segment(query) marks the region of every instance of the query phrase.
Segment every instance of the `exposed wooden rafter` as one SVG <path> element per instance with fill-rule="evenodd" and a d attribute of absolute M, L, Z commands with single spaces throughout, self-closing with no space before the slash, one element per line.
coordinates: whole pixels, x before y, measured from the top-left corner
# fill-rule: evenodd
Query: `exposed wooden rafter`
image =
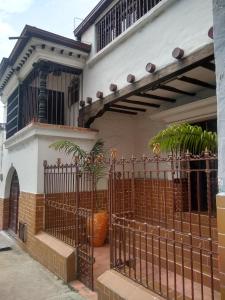
<path fill-rule="evenodd" d="M 206 88 L 215 90 L 216 88 L 216 86 L 200 80 L 186 76 L 181 76 L 183 77 L 178 78 L 178 80 L 189 83 L 191 84 L 200 86 Z"/>
<path fill-rule="evenodd" d="M 159 85 L 159 87 L 157 88 L 164 90 L 172 92 L 179 94 L 181 94 L 189 96 L 194 96 L 197 94 L 195 93 L 189 92 L 175 88 L 175 87 L 164 85 Z"/>
<path fill-rule="evenodd" d="M 209 70 L 215 72 L 215 64 L 210 62 L 204 62 L 201 66 L 204 68 Z"/>
<path fill-rule="evenodd" d="M 132 115 L 136 115 L 139 113 L 135 112 L 129 111 L 117 109 L 111 108 L 107 108 L 106 111 L 114 112 L 119 113 L 127 114 Z"/>
<path fill-rule="evenodd" d="M 142 112 L 146 112 L 146 109 L 134 107 L 125 106 L 125 105 L 124 105 L 115 104 L 111 105 L 111 107 L 121 109 L 126 109 L 136 111 Z"/>
<path fill-rule="evenodd" d="M 86 106 L 84 109 L 85 126 L 89 126 L 97 118 L 101 116 L 104 111 L 105 106 L 121 101 L 128 98 L 132 96 L 136 93 L 139 93 L 148 90 L 154 89 L 154 87 L 177 78 L 179 76 L 193 69 L 198 67 L 204 63 L 214 60 L 214 51 L 213 42 L 187 56 L 182 59 L 179 63 L 176 61 L 173 63 L 158 70 L 154 73 L 144 77 L 122 88 L 115 93 L 110 94 L 103 98 L 95 101 L 93 100 L 92 105 Z M 153 107 L 153 104 L 145 103 L 144 105 L 148 106 L 148 104 Z M 132 101 L 130 100 L 124 100 L 127 101 Z M 140 102 L 136 101 L 141 105 Z"/>
<path fill-rule="evenodd" d="M 167 97 L 160 96 L 147 93 L 135 93 L 136 96 L 145 98 L 158 100 L 163 101 L 170 102 L 174 103 L 172 102 L 176 102 L 176 99 Z"/>
<path fill-rule="evenodd" d="M 149 107 L 159 108 L 161 106 L 158 104 L 150 103 L 138 101 L 125 99 L 118 100 L 120 101 L 120 102 L 132 104 L 144 106 Z"/>

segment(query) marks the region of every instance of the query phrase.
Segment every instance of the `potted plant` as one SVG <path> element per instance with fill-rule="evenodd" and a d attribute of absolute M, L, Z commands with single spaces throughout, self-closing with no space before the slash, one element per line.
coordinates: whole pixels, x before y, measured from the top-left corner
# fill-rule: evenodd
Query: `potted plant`
<path fill-rule="evenodd" d="M 79 164 L 81 172 L 91 172 L 94 176 L 94 180 L 95 190 L 97 187 L 98 181 L 105 176 L 106 165 L 104 162 L 105 151 L 104 148 L 104 142 L 100 139 L 96 141 L 96 142 L 90 152 L 83 150 L 80 146 L 76 144 L 71 141 L 65 140 L 58 141 L 50 145 L 49 147 L 54 149 L 58 151 L 63 151 L 65 154 L 70 155 L 74 158 L 78 158 L 81 163 Z M 108 227 L 108 213 L 104 210 L 100 210 L 100 207 L 97 195 L 96 194 L 95 210 L 93 216 L 93 222 L 88 219 L 88 224 L 93 224 L 93 247 L 101 247 L 104 243 L 107 235 Z"/>

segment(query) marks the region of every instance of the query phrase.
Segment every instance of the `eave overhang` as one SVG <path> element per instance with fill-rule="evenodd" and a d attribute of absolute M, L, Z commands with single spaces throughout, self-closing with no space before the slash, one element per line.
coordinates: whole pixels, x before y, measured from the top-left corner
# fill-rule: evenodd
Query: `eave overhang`
<path fill-rule="evenodd" d="M 79 40 L 84 32 L 91 26 L 104 11 L 113 1 L 111 0 L 101 0 L 87 16 L 79 25 L 76 29 L 75 27 L 74 34 L 76 38 L 77 36 L 78 40 Z"/>

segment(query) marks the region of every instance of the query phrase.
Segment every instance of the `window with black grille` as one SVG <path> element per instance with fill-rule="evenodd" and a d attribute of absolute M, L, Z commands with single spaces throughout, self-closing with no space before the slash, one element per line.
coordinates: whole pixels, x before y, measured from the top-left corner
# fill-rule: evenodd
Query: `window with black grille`
<path fill-rule="evenodd" d="M 10 137 L 18 131 L 19 123 L 19 89 L 17 88 L 12 94 L 9 98 L 7 104 L 7 115 L 6 134 L 6 138 L 8 138 Z"/>
<path fill-rule="evenodd" d="M 116 5 L 112 7 L 96 25 L 97 49 L 98 52 L 102 49 L 117 37 L 149 11 L 158 4 L 162 0 L 120 0 Z"/>

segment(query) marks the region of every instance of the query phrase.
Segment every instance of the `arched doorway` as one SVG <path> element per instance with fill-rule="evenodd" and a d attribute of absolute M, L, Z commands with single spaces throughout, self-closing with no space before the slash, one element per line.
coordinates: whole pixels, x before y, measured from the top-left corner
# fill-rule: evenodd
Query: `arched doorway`
<path fill-rule="evenodd" d="M 20 191 L 19 184 L 18 176 L 16 171 L 14 171 L 11 182 L 10 192 L 9 203 L 9 229 L 13 231 L 15 233 L 17 233 L 18 215 L 18 204 Z"/>

